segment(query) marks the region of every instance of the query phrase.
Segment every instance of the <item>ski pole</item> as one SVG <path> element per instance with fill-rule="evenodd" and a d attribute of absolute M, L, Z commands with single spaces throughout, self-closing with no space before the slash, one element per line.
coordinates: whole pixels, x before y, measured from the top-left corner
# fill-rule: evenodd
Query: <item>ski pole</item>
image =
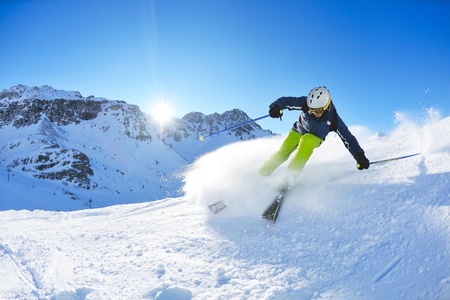
<path fill-rule="evenodd" d="M 382 160 L 371 162 L 369 163 L 372 164 L 377 164 L 386 162 L 390 162 L 391 161 L 403 159 L 419 155 L 422 153 L 416 153 L 414 154 L 408 155 L 394 158 Z"/>
<path fill-rule="evenodd" d="M 227 128 L 224 129 L 210 134 L 205 136 L 201 135 L 199 138 L 202 142 L 204 139 L 204 138 L 212 136 L 220 133 L 226 131 L 242 126 L 246 124 L 254 122 L 261 119 L 265 118 L 269 116 L 269 114 L 255 119 L 252 119 L 243 123 L 238 124 L 231 127 Z"/>

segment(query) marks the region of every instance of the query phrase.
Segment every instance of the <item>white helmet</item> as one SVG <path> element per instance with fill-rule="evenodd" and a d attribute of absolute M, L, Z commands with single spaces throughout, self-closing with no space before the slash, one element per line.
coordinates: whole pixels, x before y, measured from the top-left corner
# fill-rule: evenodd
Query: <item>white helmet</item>
<path fill-rule="evenodd" d="M 309 108 L 313 109 L 317 109 L 327 107 L 331 99 L 331 97 L 328 89 L 324 86 L 320 86 L 312 89 L 307 97 L 307 104 Z"/>

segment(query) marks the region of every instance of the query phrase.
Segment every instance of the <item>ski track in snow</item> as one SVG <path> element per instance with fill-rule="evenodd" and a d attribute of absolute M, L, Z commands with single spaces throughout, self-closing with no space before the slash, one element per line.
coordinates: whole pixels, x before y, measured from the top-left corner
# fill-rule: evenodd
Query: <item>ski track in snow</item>
<path fill-rule="evenodd" d="M 419 152 L 423 155 L 371 167 L 365 171 L 356 170 L 355 163 L 337 137 L 330 134 L 325 143 L 316 152 L 300 177 L 299 182 L 288 195 L 275 226 L 258 216 L 276 194 L 275 189 L 283 175 L 283 167 L 270 177 L 262 178 L 256 175 L 258 167 L 279 145 L 281 137 L 269 138 L 232 144 L 202 157 L 185 173 L 185 197 L 138 204 L 120 205 L 98 209 L 66 212 L 42 211 L 0 211 L 0 299 L 7 299 L 326 299 L 450 299 L 450 138 L 450 117 L 421 127 L 405 122 L 389 135 L 378 137 L 364 131 L 355 131 L 370 160 Z M 215 216 L 208 210 L 207 205 L 223 199 L 228 207 Z"/>

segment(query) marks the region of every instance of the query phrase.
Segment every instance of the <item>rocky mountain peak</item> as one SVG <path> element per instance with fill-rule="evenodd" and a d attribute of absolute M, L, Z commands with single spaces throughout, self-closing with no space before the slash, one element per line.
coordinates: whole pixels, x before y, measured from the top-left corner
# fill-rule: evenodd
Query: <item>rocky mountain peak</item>
<path fill-rule="evenodd" d="M 195 123 L 199 123 L 203 121 L 206 116 L 206 115 L 200 112 L 191 112 L 182 117 L 182 120 L 184 120 L 188 122 Z"/>
<path fill-rule="evenodd" d="M 44 85 L 39 87 L 35 86 L 31 87 L 25 85 L 20 84 L 4 90 L 0 92 L 0 101 L 5 100 L 10 100 L 33 99 L 49 100 L 60 99 L 83 99 L 82 95 L 77 91 L 71 91 L 57 90 L 52 87 L 48 85 Z"/>

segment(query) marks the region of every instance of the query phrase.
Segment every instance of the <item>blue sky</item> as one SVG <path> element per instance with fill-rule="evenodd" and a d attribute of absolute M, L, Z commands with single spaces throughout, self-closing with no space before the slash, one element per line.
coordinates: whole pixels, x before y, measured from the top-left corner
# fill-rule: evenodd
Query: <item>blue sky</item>
<path fill-rule="evenodd" d="M 437 108 L 445 116 L 449 116 L 450 81 L 450 2 L 436 0 L 342 1 L 298 0 L 216 0 L 1 0 L 0 5 L 0 90 L 20 83 L 31 86 L 49 85 L 57 89 L 80 91 L 83 96 L 93 95 L 122 100 L 139 105 L 142 110 L 151 113 L 158 102 L 165 101 L 171 106 L 175 117 L 180 117 L 192 111 L 200 111 L 206 114 L 240 108 L 253 118 L 267 114 L 268 105 L 278 97 L 306 95 L 313 86 L 325 85 L 329 88 L 338 111 L 348 125 L 364 125 L 375 131 L 387 131 L 394 126 L 394 112 L 399 111 L 419 113 L 430 107 Z M 258 122 L 265 128 L 280 133 L 286 133 L 299 112 L 286 112 L 283 122 L 271 118 Z"/>

